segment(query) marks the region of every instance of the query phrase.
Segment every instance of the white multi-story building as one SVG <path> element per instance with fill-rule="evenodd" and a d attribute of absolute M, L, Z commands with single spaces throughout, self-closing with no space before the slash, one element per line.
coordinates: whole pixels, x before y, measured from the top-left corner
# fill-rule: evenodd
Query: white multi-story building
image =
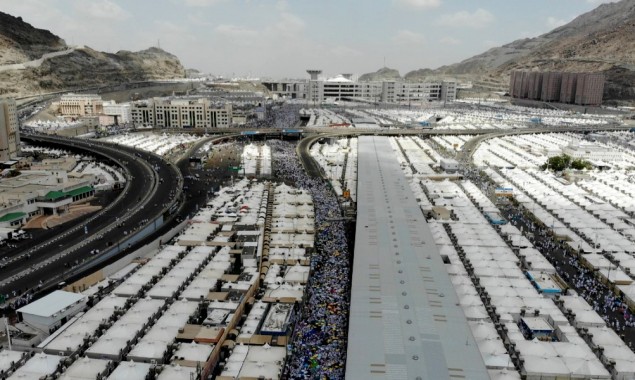
<path fill-rule="evenodd" d="M 131 107 L 131 113 L 132 123 L 138 126 L 152 126 L 158 128 L 226 128 L 232 126 L 232 105 L 228 103 L 220 107 L 210 102 L 207 98 L 189 99 L 160 99 L 156 98 L 146 101 L 134 102 Z"/>
<path fill-rule="evenodd" d="M 263 83 L 269 91 L 273 96 L 274 98 L 297 99 L 306 99 L 308 83 L 305 81 L 283 81 L 267 81 Z"/>
<path fill-rule="evenodd" d="M 103 101 L 100 95 L 92 94 L 78 94 L 70 93 L 61 96 L 59 104 L 60 113 L 65 116 L 78 116 L 97 115 L 103 113 Z"/>
<path fill-rule="evenodd" d="M 623 158 L 622 153 L 614 149 L 609 148 L 609 147 L 591 143 L 579 142 L 572 142 L 562 150 L 564 154 L 568 155 L 573 159 L 582 159 L 594 162 L 608 162 L 621 161 Z"/>
<path fill-rule="evenodd" d="M 14 99 L 0 99 L 0 161 L 7 161 L 18 156 L 20 152 L 20 145 L 19 128 L 16 104 Z"/>
<path fill-rule="evenodd" d="M 330 99 L 355 99 L 375 102 L 398 103 L 404 103 L 428 101 L 454 101 L 456 97 L 457 84 L 455 80 L 441 80 L 429 82 L 374 81 L 368 82 L 359 82 L 352 80 L 352 74 L 343 74 L 327 79 L 319 79 L 320 70 L 308 70 L 311 77 L 308 81 L 285 82 L 281 81 L 263 82 L 263 84 L 273 95 L 293 99 L 303 99 L 313 102 L 320 102 Z"/>
<path fill-rule="evenodd" d="M 12 227 L 20 225 L 33 216 L 42 214 L 55 215 L 67 212 L 71 204 L 83 201 L 92 197 L 95 191 L 92 185 L 95 179 L 93 174 L 85 174 L 77 178 L 70 178 L 65 170 L 23 170 L 19 176 L 5 179 L 0 183 L 0 227 Z"/>
<path fill-rule="evenodd" d="M 131 111 L 131 107 L 129 103 L 125 103 L 119 104 L 112 100 L 103 102 L 103 114 L 109 116 L 115 117 L 118 123 L 130 123 L 132 120 Z"/>

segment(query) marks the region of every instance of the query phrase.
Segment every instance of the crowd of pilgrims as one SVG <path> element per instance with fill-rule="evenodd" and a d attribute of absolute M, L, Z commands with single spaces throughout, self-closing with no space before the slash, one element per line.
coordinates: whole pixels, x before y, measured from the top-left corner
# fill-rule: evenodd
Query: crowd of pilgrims
<path fill-rule="evenodd" d="M 593 271 L 582 265 L 577 253 L 564 242 L 554 240 L 549 226 L 543 225 L 534 220 L 529 211 L 508 204 L 499 207 L 504 214 L 516 227 L 525 229 L 530 232 L 529 239 L 534 245 L 551 263 L 555 267 L 557 272 L 566 282 L 572 290 L 585 299 L 602 318 L 608 326 L 618 333 L 627 345 L 632 348 L 635 340 L 635 333 L 632 328 L 635 327 L 635 318 L 624 299 L 597 277 Z M 493 192 L 493 185 L 486 180 L 485 176 L 475 169 L 469 169 L 464 172 L 465 177 L 477 184 L 485 194 Z M 564 293 L 571 293 L 569 290 Z"/>
<path fill-rule="evenodd" d="M 333 220 L 341 216 L 338 201 L 330 186 L 324 180 L 307 176 L 300 164 L 293 143 L 278 141 L 270 141 L 273 157 L 274 177 L 310 192 L 314 201 L 316 230 L 315 253 L 311 259 L 311 277 L 307 285 L 304 305 L 296 319 L 296 324 L 291 339 L 292 350 L 285 369 L 285 378 L 296 379 L 343 379 L 344 375 L 348 327 L 350 268 L 348 243 L 344 225 L 341 220 Z"/>

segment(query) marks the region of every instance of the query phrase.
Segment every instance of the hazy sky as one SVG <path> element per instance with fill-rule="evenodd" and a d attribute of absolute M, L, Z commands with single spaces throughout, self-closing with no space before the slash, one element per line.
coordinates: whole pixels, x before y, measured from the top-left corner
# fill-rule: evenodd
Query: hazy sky
<path fill-rule="evenodd" d="M 22 18 L 36 27 L 47 29 L 65 39 L 67 44 L 86 45 L 101 51 L 140 50 L 156 45 L 178 56 L 185 67 L 223 76 L 282 77 L 305 77 L 306 68 L 318 68 L 330 75 L 347 72 L 358 75 L 376 70 L 385 65 L 399 70 L 401 74 L 420 68 L 432 68 L 456 62 L 520 38 L 537 36 L 565 23 L 608 0 L 285 0 L 0 0 L 0 10 Z"/>

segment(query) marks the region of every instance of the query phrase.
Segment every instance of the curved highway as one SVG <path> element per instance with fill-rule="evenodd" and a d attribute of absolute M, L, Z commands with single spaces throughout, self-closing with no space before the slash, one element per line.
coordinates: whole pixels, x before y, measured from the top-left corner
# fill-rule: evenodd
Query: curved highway
<path fill-rule="evenodd" d="M 24 135 L 23 139 L 42 145 L 47 145 L 84 154 L 89 151 L 100 158 L 114 162 L 126 170 L 127 183 L 125 188 L 116 200 L 93 216 L 81 219 L 81 223 L 70 222 L 55 229 L 54 236 L 31 247 L 13 250 L 3 262 L 4 267 L 0 271 L 0 293 L 6 294 L 12 291 L 20 293 L 28 289 L 48 287 L 97 265 L 105 260 L 103 254 L 116 248 L 122 250 L 128 247 L 126 240 L 137 231 L 153 223 L 158 227 L 163 221 L 167 209 L 175 210 L 182 198 L 182 177 L 177 168 L 156 155 L 121 146 L 92 140 L 67 139 L 41 135 Z M 94 250 L 99 250 L 100 254 L 90 255 Z"/>

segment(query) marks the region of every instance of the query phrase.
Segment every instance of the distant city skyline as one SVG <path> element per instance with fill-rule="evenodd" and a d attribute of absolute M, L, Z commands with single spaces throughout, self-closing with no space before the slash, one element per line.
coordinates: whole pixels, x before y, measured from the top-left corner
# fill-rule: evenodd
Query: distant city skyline
<path fill-rule="evenodd" d="M 68 45 L 85 45 L 100 51 L 141 50 L 158 45 L 179 58 L 184 67 L 226 77 L 245 76 L 266 78 L 307 77 L 304 69 L 319 68 L 330 77 L 347 71 L 356 75 L 375 71 L 385 65 L 398 70 L 401 75 L 420 68 L 433 68 L 458 62 L 497 46 L 522 38 L 535 37 L 567 23 L 578 16 L 612 0 L 491 0 L 485 1 L 451 0 L 385 0 L 375 1 L 351 0 L 298 1 L 270 0 L 135 0 L 0 0 L 0 10 L 19 17 L 37 28 L 47 29 L 64 39 Z"/>

